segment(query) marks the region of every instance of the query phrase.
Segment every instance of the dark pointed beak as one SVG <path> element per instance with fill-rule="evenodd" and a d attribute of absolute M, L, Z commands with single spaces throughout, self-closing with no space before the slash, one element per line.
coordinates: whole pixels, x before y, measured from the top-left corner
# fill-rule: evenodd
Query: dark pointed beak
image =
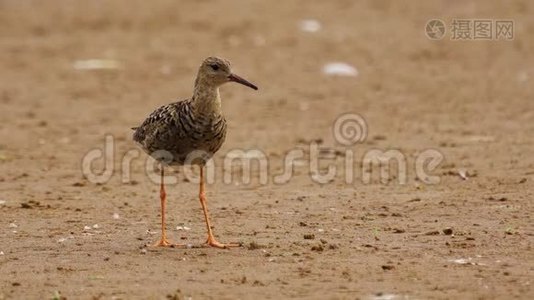
<path fill-rule="evenodd" d="M 251 88 L 255 90 L 258 90 L 258 87 L 248 81 L 237 75 L 232 73 L 228 77 L 229 81 L 231 81 L 236 82 Z"/>

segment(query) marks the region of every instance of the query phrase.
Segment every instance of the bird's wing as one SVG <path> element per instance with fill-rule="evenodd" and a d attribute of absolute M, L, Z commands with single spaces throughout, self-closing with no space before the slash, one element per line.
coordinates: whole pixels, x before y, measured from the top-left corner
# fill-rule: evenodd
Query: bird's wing
<path fill-rule="evenodd" d="M 189 105 L 189 99 L 181 101 L 175 102 L 168 104 L 162 106 L 153 111 L 144 121 L 140 126 L 131 129 L 135 130 L 133 137 L 134 141 L 142 144 L 146 144 L 147 139 L 153 140 L 157 134 L 164 132 L 163 128 L 167 128 L 175 123 L 177 118 L 185 106 Z"/>

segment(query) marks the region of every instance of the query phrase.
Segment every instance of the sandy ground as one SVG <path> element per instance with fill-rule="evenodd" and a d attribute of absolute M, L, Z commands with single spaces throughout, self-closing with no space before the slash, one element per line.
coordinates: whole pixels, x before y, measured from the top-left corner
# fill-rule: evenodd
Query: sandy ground
<path fill-rule="evenodd" d="M 0 299 L 166 299 L 269 299 L 289 298 L 332 299 L 534 299 L 534 214 L 533 203 L 534 169 L 534 89 L 534 7 L 530 1 L 322 1 L 179 1 L 55 1 L 1 0 L 0 13 Z M 223 108 L 229 123 L 228 139 L 216 158 L 215 182 L 208 186 L 208 197 L 216 235 L 223 242 L 243 242 L 244 248 L 226 250 L 206 248 L 181 249 L 145 247 L 158 239 L 159 219 L 158 185 L 146 177 L 145 158 L 131 140 L 131 127 L 136 126 L 157 106 L 190 96 L 196 70 L 203 58 L 215 54 L 231 60 L 237 72 L 260 86 L 258 93 L 235 84 L 222 87 Z M 179 182 L 168 186 L 168 228 L 171 239 L 200 246 L 206 236 L 195 183 L 184 179 L 184 173 L 174 172 Z M 437 17 L 450 24 L 454 18 L 514 19 L 514 41 L 459 41 L 427 39 L 424 32 L 426 21 Z M 295 173 L 286 184 L 274 184 L 272 177 L 284 171 L 284 156 L 293 149 L 307 149 L 310 141 L 322 141 L 321 147 L 337 150 L 321 161 L 321 171 L 334 164 L 339 173 L 323 185 L 312 181 L 307 161 L 294 164 Z M 232 149 L 260 149 L 269 159 L 269 183 L 258 182 L 259 168 L 253 168 L 252 183 L 223 183 L 221 161 Z M 363 182 L 362 159 L 371 149 L 400 151 L 407 158 L 407 184 L 399 184 L 395 176 L 387 183 Z M 110 180 L 97 185 L 82 174 L 82 159 L 90 150 L 103 148 L 106 134 L 114 137 L 114 168 Z M 365 141 L 345 148 L 331 136 L 335 118 L 347 112 L 359 113 L 367 121 L 368 135 Z M 430 175 L 440 176 L 440 184 L 428 185 L 416 179 L 415 160 L 426 149 L 437 149 L 445 159 Z M 321 72 L 324 63 L 343 61 L 357 68 L 357 77 L 329 77 Z M 75 61 L 104 58 L 120 63 L 118 70 L 76 70 Z M 348 150 L 354 153 L 354 181 L 347 185 L 342 170 Z M 322 26 L 318 32 L 302 32 L 298 23 L 306 19 L 317 19 Z M 139 153 L 128 173 L 120 171 L 124 155 Z M 93 165 L 95 172 L 104 165 L 101 159 Z M 238 165 L 231 174 L 242 174 Z"/>

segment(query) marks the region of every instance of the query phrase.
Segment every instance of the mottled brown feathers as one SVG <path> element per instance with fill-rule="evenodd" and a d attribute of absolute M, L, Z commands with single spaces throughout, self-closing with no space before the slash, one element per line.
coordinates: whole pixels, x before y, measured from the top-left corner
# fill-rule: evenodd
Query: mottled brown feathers
<path fill-rule="evenodd" d="M 222 145 L 226 136 L 226 121 L 221 114 L 215 114 L 197 113 L 193 104 L 193 100 L 187 100 L 172 103 L 162 106 L 149 115 L 142 125 L 138 127 L 134 133 L 133 139 L 149 154 L 161 155 L 160 151 L 164 151 L 172 156 L 172 161 L 167 162 L 170 164 L 185 164 L 188 155 L 195 151 L 205 152 L 204 158 L 210 158 Z"/>

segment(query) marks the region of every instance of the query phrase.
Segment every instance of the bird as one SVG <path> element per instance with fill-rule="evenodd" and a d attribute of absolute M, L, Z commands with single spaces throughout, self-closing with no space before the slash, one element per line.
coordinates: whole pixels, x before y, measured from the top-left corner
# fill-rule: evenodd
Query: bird
<path fill-rule="evenodd" d="M 219 89 L 224 83 L 235 82 L 258 91 L 257 86 L 232 72 L 230 62 L 222 58 L 211 56 L 201 62 L 194 84 L 193 95 L 187 99 L 161 106 L 155 110 L 137 127 L 133 127 L 133 139 L 145 152 L 156 160 L 160 166 L 161 238 L 153 245 L 157 247 L 182 246 L 173 243 L 167 239 L 165 227 L 166 193 L 164 181 L 164 168 L 170 166 L 196 165 L 200 170 L 199 198 L 207 229 L 207 245 L 216 248 L 240 247 L 239 243 L 221 243 L 217 241 L 213 233 L 207 206 L 205 189 L 204 168 L 207 162 L 221 147 L 225 141 L 227 129 L 227 123 L 222 111 Z"/>

